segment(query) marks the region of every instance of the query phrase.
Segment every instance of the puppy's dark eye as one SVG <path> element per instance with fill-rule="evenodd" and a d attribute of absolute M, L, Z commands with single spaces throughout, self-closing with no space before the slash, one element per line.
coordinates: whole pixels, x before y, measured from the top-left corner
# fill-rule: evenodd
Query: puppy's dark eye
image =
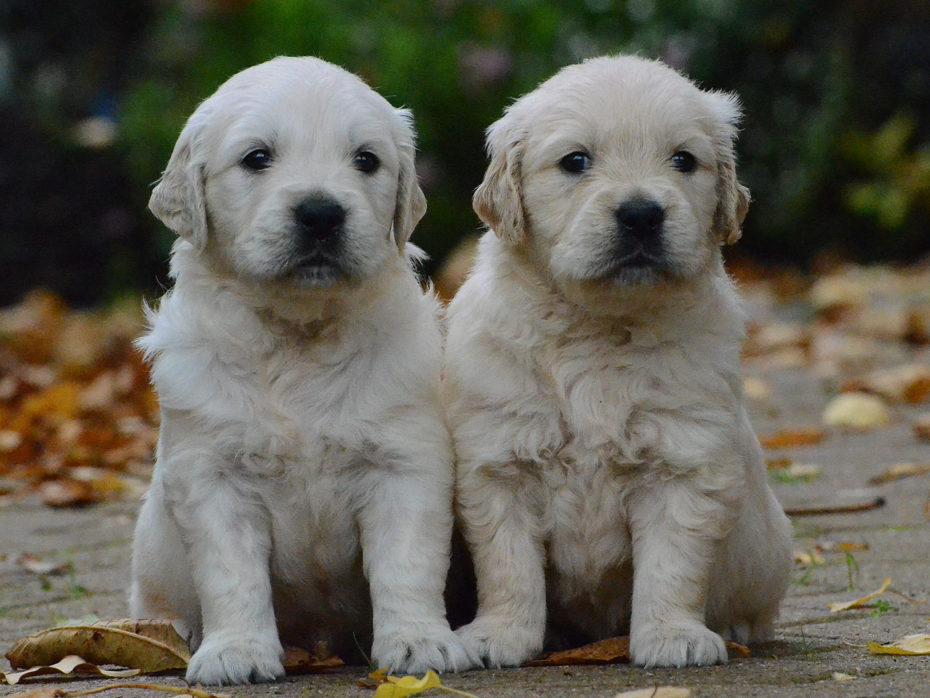
<path fill-rule="evenodd" d="M 355 156 L 353 163 L 356 168 L 363 173 L 370 174 L 376 171 L 380 165 L 380 161 L 376 155 L 369 151 L 360 151 Z"/>
<path fill-rule="evenodd" d="M 271 164 L 272 160 L 270 152 L 264 149 L 255 149 L 246 154 L 240 163 L 246 168 L 253 171 L 259 171 L 267 169 Z"/>
<path fill-rule="evenodd" d="M 577 151 L 564 156 L 560 161 L 559 166 L 565 171 L 569 173 L 581 173 L 589 169 L 591 165 L 591 159 L 585 152 Z"/>
<path fill-rule="evenodd" d="M 670 160 L 673 167 L 680 172 L 685 173 L 690 173 L 696 168 L 697 164 L 696 158 L 690 153 L 686 151 L 678 151 L 673 154 Z"/>

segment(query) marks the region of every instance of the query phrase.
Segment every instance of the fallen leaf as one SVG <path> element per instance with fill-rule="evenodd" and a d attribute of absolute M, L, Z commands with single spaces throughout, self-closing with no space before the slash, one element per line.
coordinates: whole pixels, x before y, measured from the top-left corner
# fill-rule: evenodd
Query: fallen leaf
<path fill-rule="evenodd" d="M 749 400 L 762 401 L 767 400 L 771 395 L 771 389 L 767 383 L 759 378 L 751 377 L 744 378 L 744 393 Z"/>
<path fill-rule="evenodd" d="M 816 548 L 819 552 L 856 552 L 869 550 L 869 545 L 866 543 L 844 542 L 839 542 L 825 541 L 817 545 Z"/>
<path fill-rule="evenodd" d="M 803 566 L 809 567 L 823 565 L 825 561 L 823 557 L 815 550 L 811 550 L 807 551 L 796 551 L 794 554 L 794 562 Z"/>
<path fill-rule="evenodd" d="M 533 660 L 526 662 L 523 666 L 531 667 L 573 665 L 624 663 L 630 662 L 630 641 L 628 636 L 610 638 L 565 651 L 547 653 Z"/>
<path fill-rule="evenodd" d="M 857 678 L 851 675 L 841 672 L 833 672 L 832 677 L 834 681 L 842 682 L 855 680 Z"/>
<path fill-rule="evenodd" d="M 742 644 L 731 641 L 725 643 L 728 650 L 732 653 L 737 654 L 744 658 L 752 657 L 752 653 L 750 648 Z"/>
<path fill-rule="evenodd" d="M 891 465 L 881 474 L 869 479 L 869 484 L 881 484 L 907 477 L 923 475 L 930 473 L 930 464 L 899 463 Z"/>
<path fill-rule="evenodd" d="M 442 685 L 439 677 L 433 670 L 428 670 L 421 680 L 413 676 L 396 677 L 386 676 L 386 682 L 379 685 L 374 694 L 374 698 L 402 698 L 421 693 L 432 688 L 436 688 Z"/>
<path fill-rule="evenodd" d="M 794 428 L 792 429 L 784 429 L 776 433 L 759 437 L 759 441 L 764 448 L 771 449 L 779 449 L 818 444 L 824 438 L 825 434 L 824 430 L 817 428 Z"/>
<path fill-rule="evenodd" d="M 861 430 L 866 430 L 887 425 L 890 420 L 890 412 L 882 400 L 874 395 L 860 392 L 848 392 L 839 395 L 830 402 L 825 409 L 822 418 L 825 425 L 837 427 L 845 427 Z"/>
<path fill-rule="evenodd" d="M 916 437 L 925 440 L 930 440 L 930 413 L 923 413 L 916 418 L 913 424 L 913 429 Z"/>
<path fill-rule="evenodd" d="M 789 462 L 788 466 L 781 468 L 773 469 L 774 474 L 779 478 L 787 482 L 804 481 L 810 481 L 815 479 L 821 475 L 821 468 L 819 465 L 793 462 Z"/>
<path fill-rule="evenodd" d="M 588 665 L 626 663 L 630 662 L 630 640 L 628 636 L 622 636 L 609 638 L 579 647 L 563 651 L 546 653 L 535 659 L 524 663 L 525 667 Z M 751 656 L 751 650 L 746 646 L 733 642 L 726 642 L 727 648 L 737 654 L 744 657 Z"/>
<path fill-rule="evenodd" d="M 841 387 L 846 391 L 861 391 L 878 395 L 891 402 L 904 402 L 917 403 L 926 400 L 930 395 L 930 365 L 919 363 L 913 363 L 890 368 L 873 371 L 861 377 L 844 382 Z"/>
<path fill-rule="evenodd" d="M 50 480 L 41 484 L 39 488 L 39 494 L 46 505 L 54 507 L 84 506 L 101 500 L 91 483 L 67 478 L 65 479 Z"/>
<path fill-rule="evenodd" d="M 881 644 L 874 642 L 869 642 L 867 646 L 870 651 L 874 654 L 909 655 L 930 655 L 930 634 L 912 634 L 904 637 L 894 642 L 886 644 Z"/>
<path fill-rule="evenodd" d="M 22 553 L 16 560 L 16 564 L 26 571 L 38 575 L 58 575 L 63 574 L 69 569 L 69 563 L 61 563 L 42 559 L 30 553 Z"/>
<path fill-rule="evenodd" d="M 344 661 L 336 655 L 329 652 L 326 642 L 322 642 L 317 644 L 312 653 L 302 648 L 294 647 L 285 647 L 285 656 L 283 662 L 286 673 L 294 675 L 318 673 L 323 673 L 344 666 Z"/>
<path fill-rule="evenodd" d="M 23 679 L 52 674 L 84 674 L 97 675 L 112 678 L 123 678 L 136 675 L 140 673 L 139 669 L 116 670 L 107 670 L 86 661 L 78 655 L 68 655 L 56 663 L 47 665 L 37 665 L 23 671 L 2 675 L 9 685 L 15 685 Z"/>
<path fill-rule="evenodd" d="M 831 612 L 835 613 L 851 609 L 863 607 L 868 602 L 884 593 L 893 580 L 889 577 L 884 579 L 883 583 L 879 589 L 865 596 L 850 602 L 839 602 L 829 603 L 828 606 Z"/>
<path fill-rule="evenodd" d="M 689 688 L 665 686 L 657 686 L 650 688 L 633 690 L 616 694 L 614 698 L 689 698 L 693 695 Z"/>
<path fill-rule="evenodd" d="M 120 665 L 140 670 L 146 674 L 185 668 L 190 658 L 190 653 L 186 643 L 178 634 L 169 621 L 119 620 L 85 625 L 68 626 L 46 630 L 29 636 L 14 644 L 6 656 L 14 668 L 50 665 L 67 655 L 79 654 L 92 663 Z"/>

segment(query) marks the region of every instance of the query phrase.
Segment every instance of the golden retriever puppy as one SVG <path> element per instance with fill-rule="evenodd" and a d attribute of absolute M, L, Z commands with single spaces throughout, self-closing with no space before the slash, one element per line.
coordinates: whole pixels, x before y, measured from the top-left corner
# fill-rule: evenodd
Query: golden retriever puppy
<path fill-rule="evenodd" d="M 605 57 L 568 67 L 516 102 L 487 130 L 491 164 L 474 197 L 474 208 L 491 229 L 481 239 L 474 269 L 450 306 L 443 390 L 457 458 L 457 512 L 474 560 L 478 586 L 478 615 L 457 633 L 489 666 L 518 665 L 542 649 L 547 628 L 551 642 L 576 643 L 630 632 L 632 660 L 642 666 L 708 665 L 728 660 L 722 634 L 744 642 L 768 637 L 791 567 L 789 523 L 767 484 L 762 454 L 744 408 L 739 354 L 745 315 L 721 261 L 721 245 L 737 241 L 750 196 L 735 175 L 734 145 L 739 109 L 734 96 L 703 91 L 663 64 L 632 57 Z"/>
<path fill-rule="evenodd" d="M 420 253 L 406 242 L 426 208 L 414 168 L 414 139 L 409 112 L 393 108 L 354 75 L 315 58 L 279 58 L 236 74 L 194 111 L 149 202 L 151 211 L 179 236 L 170 259 L 174 285 L 150 314 L 150 331 L 138 342 L 151 361 L 163 419 L 154 476 L 135 531 L 130 602 L 133 617 L 174 617 L 195 650 L 186 675 L 190 683 L 219 684 L 272 680 L 283 675 L 281 637 L 301 645 L 324 639 L 340 653 L 373 636 L 372 659 L 399 672 L 454 671 L 475 663 L 446 622 L 442 594 L 448 563 L 452 510 L 452 450 L 439 399 L 441 344 L 435 297 L 422 291 L 411 262 Z"/>

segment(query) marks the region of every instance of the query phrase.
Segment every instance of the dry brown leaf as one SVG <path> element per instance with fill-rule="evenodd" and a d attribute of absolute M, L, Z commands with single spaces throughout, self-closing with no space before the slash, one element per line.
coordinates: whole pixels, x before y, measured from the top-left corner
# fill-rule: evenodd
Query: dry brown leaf
<path fill-rule="evenodd" d="M 101 501 L 101 497 L 97 493 L 91 483 L 70 479 L 58 479 L 44 482 L 39 487 L 39 493 L 44 504 L 54 507 L 84 506 Z"/>
<path fill-rule="evenodd" d="M 857 392 L 848 392 L 839 395 L 828 404 L 823 413 L 823 421 L 827 426 L 844 427 L 860 430 L 867 430 L 887 425 L 890 420 L 890 412 L 882 400 L 878 397 L 867 393 Z"/>
<path fill-rule="evenodd" d="M 626 663 L 630 661 L 630 640 L 628 636 L 610 638 L 565 651 L 547 653 L 533 660 L 528 661 L 522 665 L 528 667 L 574 665 Z"/>
<path fill-rule="evenodd" d="M 84 674 L 97 675 L 112 678 L 123 678 L 136 675 L 140 673 L 139 669 L 117 670 L 107 670 L 86 661 L 78 655 L 68 655 L 53 664 L 34 666 L 23 671 L 2 675 L 8 684 L 15 685 L 24 679 L 53 674 Z"/>
<path fill-rule="evenodd" d="M 815 550 L 811 550 L 807 551 L 796 551 L 794 554 L 794 562 L 803 566 L 808 567 L 823 565 L 825 561 L 823 557 Z"/>
<path fill-rule="evenodd" d="M 878 395 L 891 402 L 904 402 L 917 403 L 926 400 L 930 395 L 930 365 L 919 363 L 900 365 L 893 368 L 877 370 L 855 379 L 847 381 L 842 385 L 842 389 L 848 391 L 861 391 Z"/>
<path fill-rule="evenodd" d="M 44 631 L 29 636 L 16 643 L 6 655 L 12 666 L 18 668 L 52 664 L 67 655 L 79 654 L 92 663 L 120 665 L 140 670 L 146 674 L 185 668 L 190 658 L 190 653 L 186 643 L 177 633 L 169 621 L 119 620 L 85 625 L 65 626 Z"/>
<path fill-rule="evenodd" d="M 913 424 L 914 433 L 917 438 L 925 440 L 930 440 L 930 413 L 923 413 L 916 418 Z"/>
<path fill-rule="evenodd" d="M 868 602 L 884 593 L 893 580 L 889 577 L 884 579 L 883 583 L 879 589 L 856 600 L 848 602 L 839 602 L 829 603 L 828 606 L 831 612 L 835 613 L 851 609 L 864 607 Z"/>
<path fill-rule="evenodd" d="M 764 448 L 771 449 L 780 449 L 819 444 L 823 439 L 825 435 L 824 430 L 817 428 L 792 428 L 782 430 L 773 434 L 765 435 L 759 437 L 759 441 Z"/>
<path fill-rule="evenodd" d="M 867 646 L 873 654 L 910 655 L 930 655 L 930 634 L 912 634 L 904 637 L 894 642 L 886 644 L 881 644 L 874 642 L 869 642 Z"/>
<path fill-rule="evenodd" d="M 63 574 L 68 570 L 69 564 L 46 560 L 43 560 L 34 554 L 28 553 L 22 553 L 16 560 L 16 564 L 24 570 L 33 574 L 42 575 L 58 575 Z"/>
<path fill-rule="evenodd" d="M 324 673 L 345 665 L 344 661 L 338 656 L 330 652 L 326 643 L 322 642 L 317 644 L 312 653 L 297 647 L 285 647 L 285 656 L 283 662 L 286 673 L 294 675 Z"/>
<path fill-rule="evenodd" d="M 923 475 L 930 473 L 930 464 L 899 463 L 891 465 L 881 474 L 869 479 L 869 484 L 881 484 L 907 477 Z"/>
<path fill-rule="evenodd" d="M 559 666 L 628 663 L 630 659 L 630 640 L 628 636 L 623 636 L 605 639 L 576 648 L 563 651 L 545 653 L 537 658 L 524 663 L 524 667 Z M 746 657 L 751 655 L 750 649 L 737 643 L 726 642 L 728 649 L 741 656 Z"/>
<path fill-rule="evenodd" d="M 818 544 L 816 547 L 817 551 L 826 553 L 833 552 L 856 552 L 869 550 L 869 546 L 867 543 L 847 542 L 838 542 L 826 541 Z"/>

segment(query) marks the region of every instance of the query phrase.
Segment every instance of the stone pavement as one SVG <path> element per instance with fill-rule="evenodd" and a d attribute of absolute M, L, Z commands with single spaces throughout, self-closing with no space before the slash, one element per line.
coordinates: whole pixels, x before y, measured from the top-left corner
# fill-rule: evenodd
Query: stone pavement
<path fill-rule="evenodd" d="M 710 668 L 646 671 L 625 665 L 475 671 L 442 679 L 450 686 L 487 698 L 502 696 L 612 696 L 624 690 L 661 685 L 691 687 L 694 696 L 930 696 L 930 656 L 898 657 L 872 655 L 862 646 L 869 641 L 889 642 L 911 633 L 930 633 L 930 588 L 930 475 L 910 477 L 871 487 L 867 482 L 891 464 L 905 462 L 930 463 L 930 442 L 918 440 L 910 425 L 925 406 L 901 404 L 891 405 L 892 420 L 887 427 L 860 433 L 829 428 L 820 443 L 767 452 L 769 458 L 785 457 L 820 466 L 820 475 L 809 482 L 783 477 L 772 482 L 783 505 L 792 508 L 884 497 L 885 506 L 861 512 L 794 517 L 797 551 L 821 551 L 822 563 L 811 566 L 797 565 L 772 644 L 753 648 L 753 656 Z M 130 543 L 135 503 L 111 503 L 83 509 L 55 510 L 25 501 L 0 507 L 0 647 L 5 651 L 16 639 L 64 620 L 92 613 L 101 618 L 124 617 Z M 818 427 L 824 407 L 836 391 L 835 382 L 818 377 L 808 367 L 756 360 L 747 362 L 746 373 L 763 388 L 750 403 L 757 433 L 765 435 L 786 427 Z M 277 684 L 234 688 L 223 692 L 238 696 L 370 696 L 372 691 L 355 685 L 367 669 L 353 666 L 326 676 L 291 677 Z M 893 579 L 892 588 L 922 603 L 916 603 L 893 593 L 883 594 L 883 607 L 830 614 L 827 602 L 852 600 L 879 587 L 885 576 Z M 73 573 L 43 578 L 22 570 L 15 562 L 21 551 L 72 564 Z M 78 690 L 107 683 L 85 680 L 56 684 L 67 690 Z M 927 348 L 911 347 L 904 358 L 927 360 Z M 183 685 L 179 676 L 145 678 L 149 682 Z M 842 542 L 862 545 L 849 554 L 829 550 Z M 2 685 L 0 696 L 21 692 L 25 688 Z M 102 695 L 143 695 L 143 691 L 113 690 Z M 833 678 L 836 671 L 854 678 L 843 682 Z M 0 660 L 0 672 L 10 669 L 6 660 Z"/>

